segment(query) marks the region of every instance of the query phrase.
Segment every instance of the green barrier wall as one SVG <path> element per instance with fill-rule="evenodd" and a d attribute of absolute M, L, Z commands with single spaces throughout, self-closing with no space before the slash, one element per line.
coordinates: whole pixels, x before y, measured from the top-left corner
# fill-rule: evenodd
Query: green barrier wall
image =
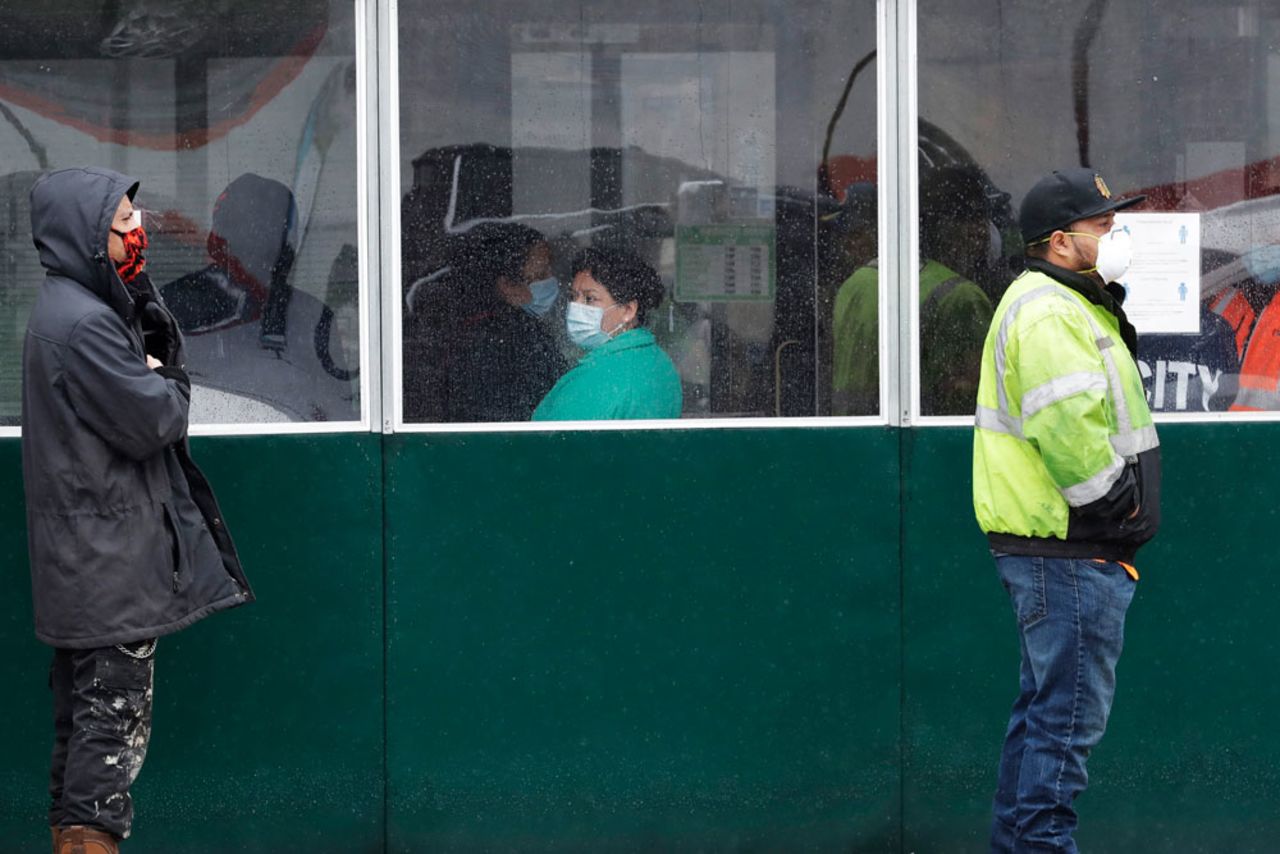
<path fill-rule="evenodd" d="M 391 850 L 848 850 L 897 850 L 899 829 L 897 436 L 889 431 L 689 431 L 394 438 L 388 452 L 389 607 L 388 708 Z"/>
<path fill-rule="evenodd" d="M 198 440 L 195 451 L 217 487 L 261 601 L 161 642 L 155 739 L 136 792 L 139 819 L 129 852 L 662 850 L 983 851 L 995 759 L 1018 676 L 1014 620 L 969 509 L 969 430 L 777 430 L 278 437 Z M 1276 654 L 1272 532 L 1277 425 L 1164 425 L 1166 530 L 1143 554 L 1111 728 L 1090 765 L 1094 782 L 1081 801 L 1081 849 L 1098 852 L 1272 851 L 1279 835 L 1280 743 L 1268 725 L 1277 690 L 1269 676 Z M 0 555 L 9 593 L 0 620 L 6 702 L 0 756 L 0 852 L 44 851 L 43 794 L 48 739 L 47 651 L 32 638 L 17 440 L 0 441 Z"/>

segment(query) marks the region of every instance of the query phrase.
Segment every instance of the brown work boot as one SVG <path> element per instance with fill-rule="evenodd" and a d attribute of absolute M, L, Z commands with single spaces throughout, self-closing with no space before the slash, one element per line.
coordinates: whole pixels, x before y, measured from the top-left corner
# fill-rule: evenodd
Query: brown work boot
<path fill-rule="evenodd" d="M 55 826 L 51 826 L 52 846 L 52 854 L 60 854 L 59 849 L 60 836 L 61 830 Z"/>
<path fill-rule="evenodd" d="M 59 838 L 59 845 L 58 854 L 118 854 L 119 848 L 117 841 L 111 834 L 95 829 L 82 826 L 74 826 L 62 829 Z"/>

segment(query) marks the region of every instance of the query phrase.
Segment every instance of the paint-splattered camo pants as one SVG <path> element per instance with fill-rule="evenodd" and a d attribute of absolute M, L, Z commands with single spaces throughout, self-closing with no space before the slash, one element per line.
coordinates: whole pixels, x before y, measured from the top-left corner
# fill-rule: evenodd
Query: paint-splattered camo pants
<path fill-rule="evenodd" d="M 146 754 L 151 728 L 155 640 L 94 649 L 56 649 L 50 675 L 54 706 L 55 739 L 51 767 L 49 825 L 54 826 L 84 825 L 106 831 L 122 839 L 129 835 L 133 812 L 129 789 L 136 778 Z"/>

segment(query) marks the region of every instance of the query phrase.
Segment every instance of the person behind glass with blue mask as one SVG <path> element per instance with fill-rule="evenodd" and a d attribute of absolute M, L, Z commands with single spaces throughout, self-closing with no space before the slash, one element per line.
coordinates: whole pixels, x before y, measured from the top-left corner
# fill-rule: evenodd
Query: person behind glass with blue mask
<path fill-rule="evenodd" d="M 573 342 L 585 351 L 583 358 L 560 379 L 533 413 L 533 420 L 669 419 L 681 416 L 682 394 L 677 370 L 645 325 L 647 315 L 661 303 L 665 289 L 656 271 L 639 257 L 627 252 L 594 248 L 582 251 L 574 260 L 571 299 L 566 312 L 566 329 Z"/>
<path fill-rule="evenodd" d="M 520 224 L 506 222 L 479 224 L 464 237 L 461 248 L 453 260 L 454 273 L 436 286 L 451 290 L 449 299 L 435 304 L 448 306 L 436 327 L 446 379 L 441 389 L 443 421 L 455 422 L 527 421 L 538 403 L 568 366 L 548 323 L 561 289 L 558 281 L 551 273 L 552 253 L 542 233 Z"/>

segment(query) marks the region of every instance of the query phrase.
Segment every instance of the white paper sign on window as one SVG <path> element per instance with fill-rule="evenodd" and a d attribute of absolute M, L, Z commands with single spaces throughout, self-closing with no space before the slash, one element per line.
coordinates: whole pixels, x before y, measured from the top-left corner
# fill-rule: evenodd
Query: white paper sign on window
<path fill-rule="evenodd" d="M 1175 333 L 1196 334 L 1200 333 L 1200 216 L 1196 213 L 1171 213 L 1144 212 L 1116 214 L 1115 227 L 1129 231 L 1133 240 L 1133 259 L 1130 268 L 1120 281 L 1127 294 L 1123 309 L 1139 333 Z"/>

